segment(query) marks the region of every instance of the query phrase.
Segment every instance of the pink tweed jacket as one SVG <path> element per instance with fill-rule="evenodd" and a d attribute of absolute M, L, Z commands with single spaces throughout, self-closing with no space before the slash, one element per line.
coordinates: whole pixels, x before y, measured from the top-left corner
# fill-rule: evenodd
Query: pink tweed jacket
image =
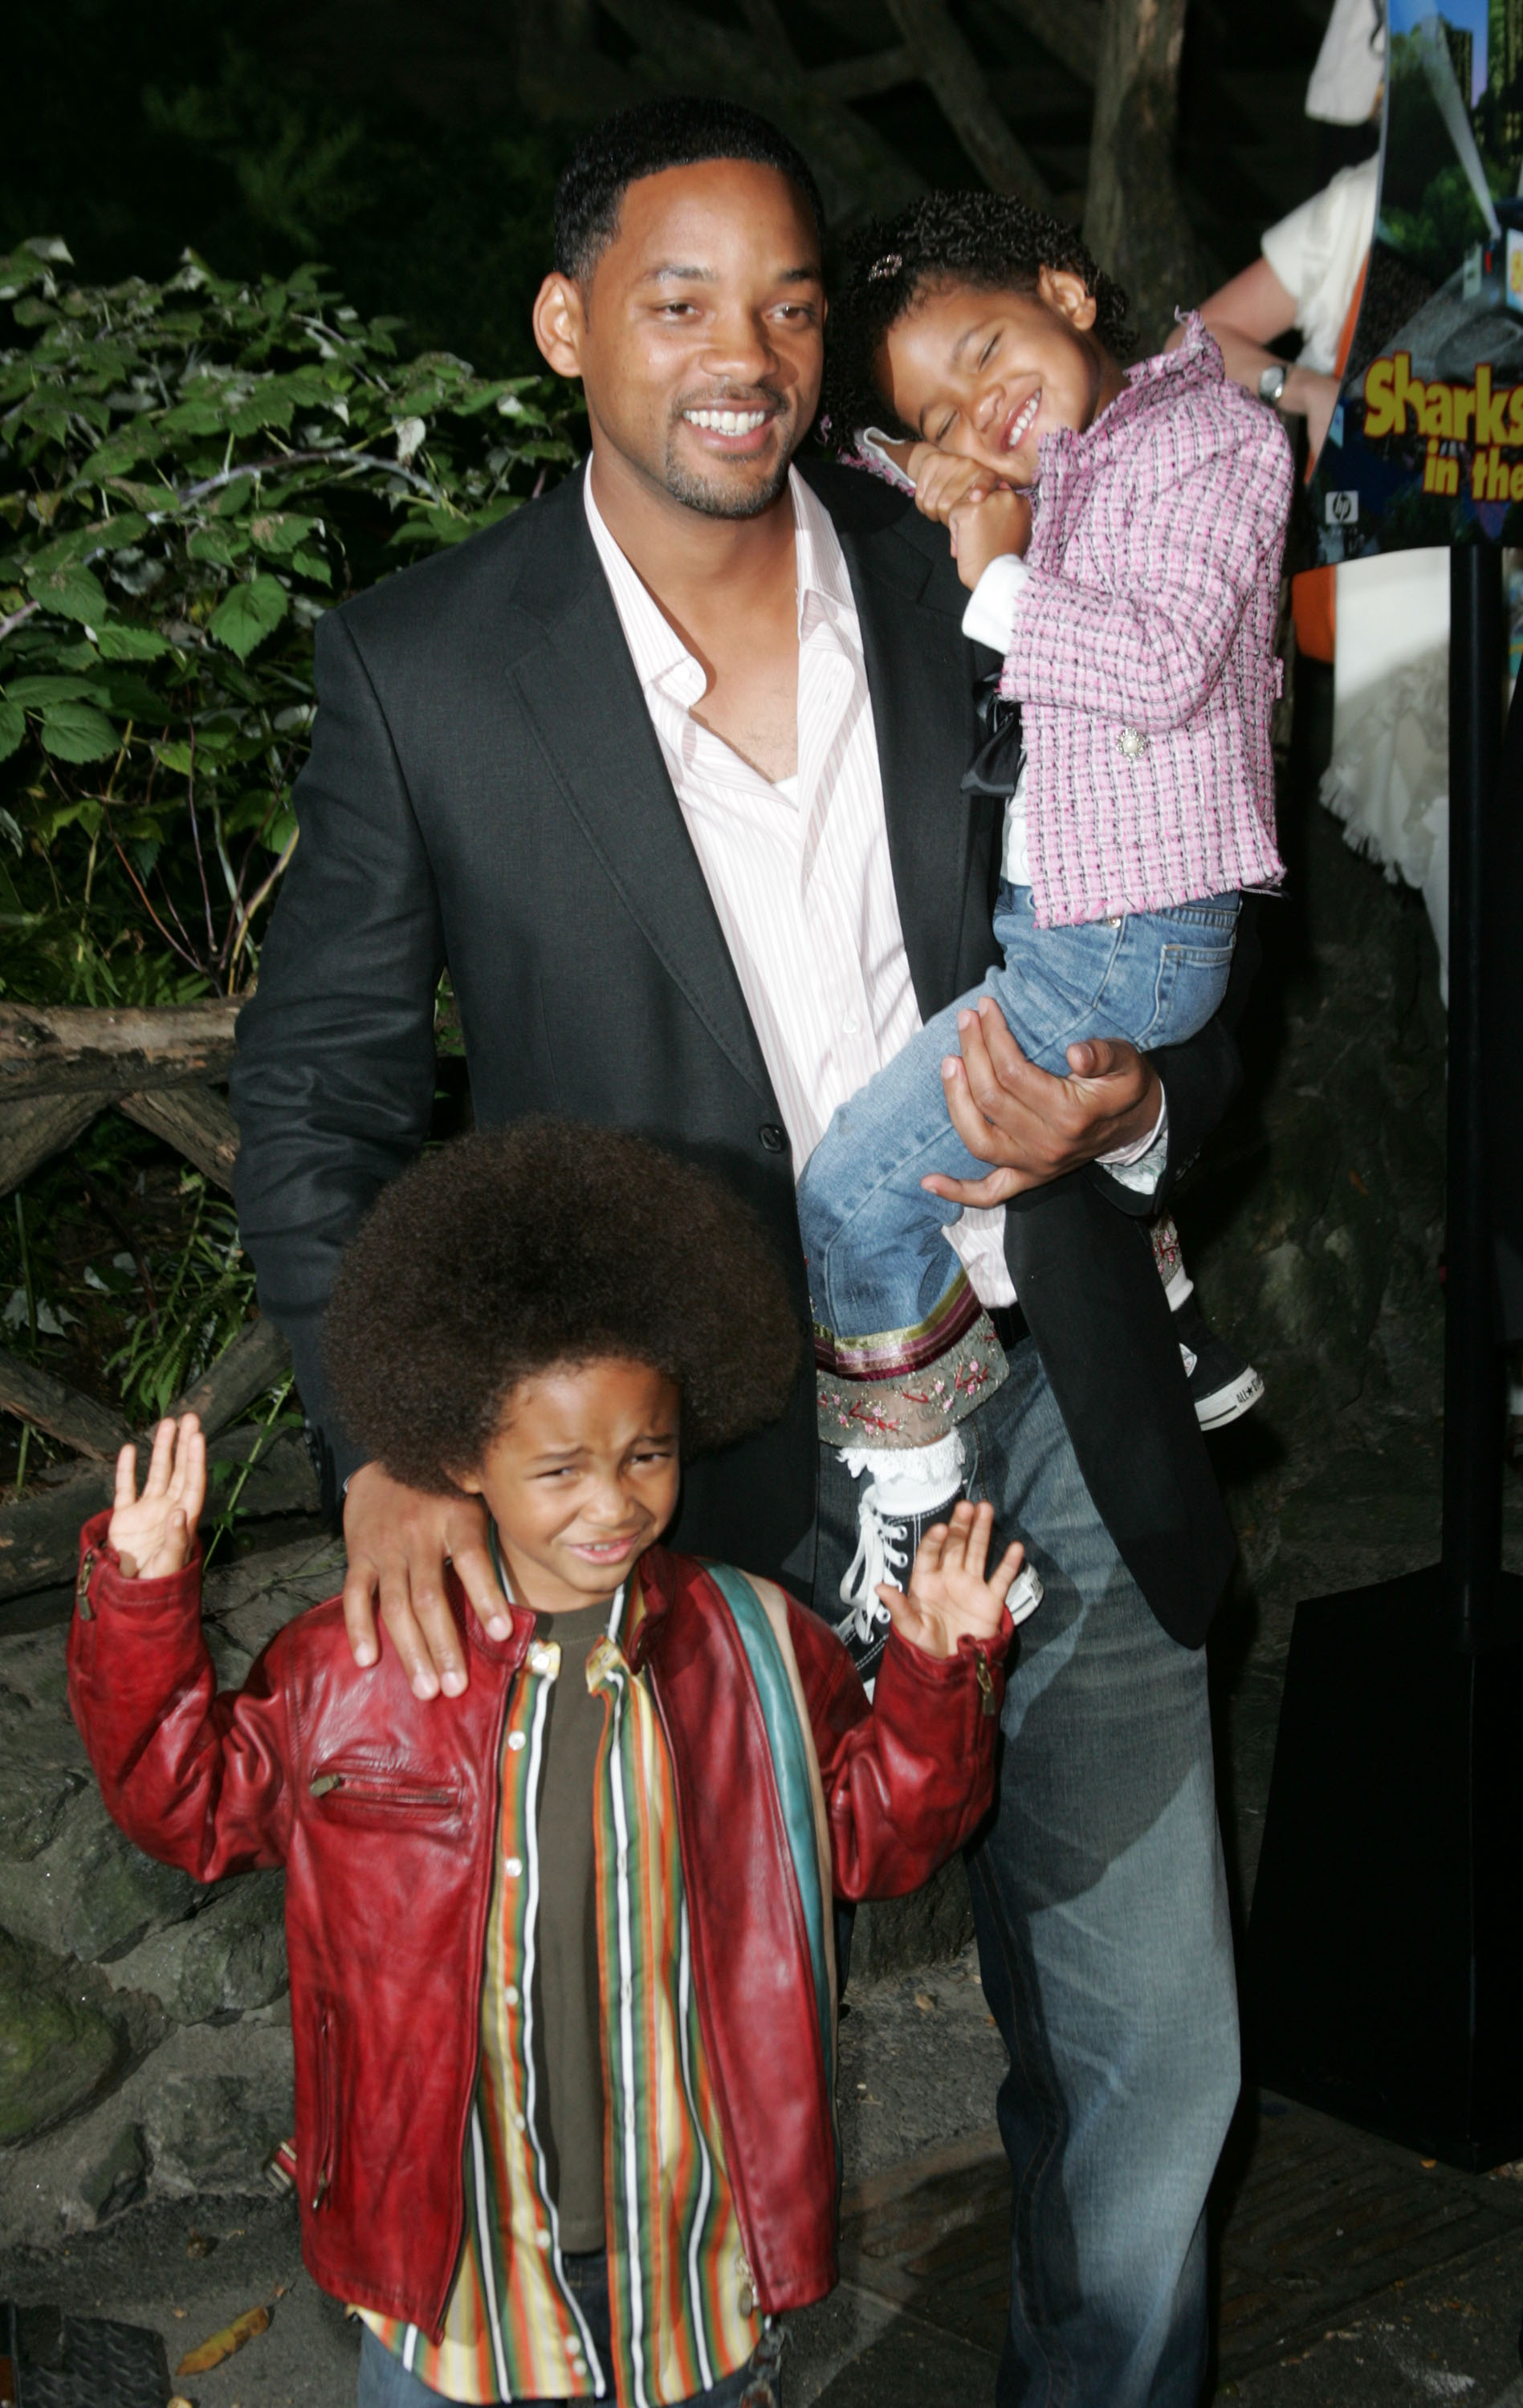
<path fill-rule="evenodd" d="M 1274 652 L 1281 559 L 1293 479 L 1291 450 L 1277 417 L 1225 377 L 1219 348 L 1193 313 L 1179 350 L 1145 360 L 1128 372 L 1126 389 L 1087 431 L 1058 430 L 1042 440 L 1032 542 L 1000 691 L 1021 701 L 1027 764 L 1026 790 L 1034 914 L 1038 925 L 1066 924 L 1185 903 L 1220 891 L 1272 885 L 1285 874 L 1275 845 L 1270 715 L 1283 675 Z"/>

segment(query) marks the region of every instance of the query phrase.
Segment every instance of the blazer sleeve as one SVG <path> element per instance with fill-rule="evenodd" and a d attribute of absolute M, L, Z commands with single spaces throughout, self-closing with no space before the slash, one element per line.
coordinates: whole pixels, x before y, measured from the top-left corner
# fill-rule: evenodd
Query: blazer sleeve
<path fill-rule="evenodd" d="M 1217 682 L 1250 595 L 1265 575 L 1266 558 L 1277 565 L 1292 493 L 1292 460 L 1286 435 L 1272 413 L 1251 405 L 1252 416 L 1228 407 L 1215 414 L 1203 453 L 1177 475 L 1147 486 L 1128 508 L 1123 552 L 1137 575 L 1133 590 L 1092 585 L 1042 566 L 1032 566 L 1015 613 L 1003 688 L 1024 701 L 1128 721 L 1153 733 L 1183 726 L 1199 712 Z"/>
<path fill-rule="evenodd" d="M 126 1579 L 106 1540 L 108 1512 L 88 1522 L 81 1535 L 77 1607 L 67 1649 L 69 1704 L 112 1818 L 143 1851 L 203 1882 L 285 1862 L 293 1819 L 291 1765 L 285 1700 L 279 1675 L 284 1634 L 278 1634 L 238 1691 L 220 1694 L 200 1622 L 200 1556 L 181 1573 L 159 1579 Z"/>
<path fill-rule="evenodd" d="M 993 1801 L 996 1747 L 1013 1625 L 986 1642 L 962 1639 L 955 1656 L 935 1658 L 891 1632 L 881 1662 L 870 1703 L 842 1643 L 820 1618 L 789 1599 L 789 1626 L 822 1776 L 837 1896 L 854 1900 L 901 1896 L 919 1886 L 974 1832 Z"/>
<path fill-rule="evenodd" d="M 311 752 L 294 793 L 300 837 L 261 954 L 257 990 L 240 1016 L 230 1095 L 241 1139 L 233 1183 L 241 1236 L 255 1267 L 262 1307 L 290 1341 L 303 1404 L 329 1447 L 340 1483 L 364 1458 L 341 1426 L 323 1372 L 321 1326 L 341 1252 L 377 1193 L 418 1154 L 429 1131 L 435 1082 L 434 998 L 445 958 L 437 886 L 382 707 L 344 613 L 320 622 L 315 653 L 318 703 Z"/>

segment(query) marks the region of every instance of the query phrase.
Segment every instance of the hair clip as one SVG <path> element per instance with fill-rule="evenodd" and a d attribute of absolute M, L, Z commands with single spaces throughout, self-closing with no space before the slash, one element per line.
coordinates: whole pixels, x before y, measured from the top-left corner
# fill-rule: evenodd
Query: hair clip
<path fill-rule="evenodd" d="M 889 251 L 871 264 L 868 271 L 868 280 L 883 280 L 898 273 L 903 266 L 902 253 Z"/>

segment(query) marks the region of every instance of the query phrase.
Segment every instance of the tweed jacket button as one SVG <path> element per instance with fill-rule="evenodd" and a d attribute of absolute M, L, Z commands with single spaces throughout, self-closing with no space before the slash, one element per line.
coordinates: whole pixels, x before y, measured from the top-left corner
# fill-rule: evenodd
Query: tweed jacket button
<path fill-rule="evenodd" d="M 777 1124 L 769 1123 L 762 1125 L 759 1130 L 760 1142 L 768 1152 L 780 1154 L 787 1149 L 787 1140 L 783 1129 Z"/>
<path fill-rule="evenodd" d="M 1140 759 L 1148 747 L 1148 737 L 1145 732 L 1130 725 L 1122 726 L 1117 738 L 1117 749 L 1128 763 L 1134 763 Z"/>

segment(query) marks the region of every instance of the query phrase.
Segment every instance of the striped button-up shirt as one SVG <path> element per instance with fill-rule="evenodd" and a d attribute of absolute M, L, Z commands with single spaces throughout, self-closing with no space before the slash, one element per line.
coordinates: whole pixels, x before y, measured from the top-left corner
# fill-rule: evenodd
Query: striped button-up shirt
<path fill-rule="evenodd" d="M 902 1049 L 922 1025 L 909 968 L 891 868 L 880 765 L 857 611 L 841 543 L 828 514 L 796 471 L 789 473 L 796 543 L 798 641 L 797 776 L 773 783 L 692 715 L 709 680 L 656 604 L 600 517 L 590 471 L 582 475 L 585 511 L 672 785 L 713 901 L 800 1172 L 836 1111 Z M 983 1302 L 993 1305 L 1013 1300 L 1003 1252 L 1003 1212 L 968 1211 L 948 1235 Z"/>
<path fill-rule="evenodd" d="M 615 2366 L 606 2366 L 564 2270 L 547 2157 L 536 1963 L 539 1886 L 539 1809 L 546 1726 L 562 1656 L 552 1633 L 537 1639 L 513 1686 L 502 1741 L 496 1862 L 485 1951 L 480 2070 L 466 2145 L 466 2229 L 461 2259 L 438 2344 L 412 2326 L 366 2310 L 365 2322 L 424 2385 L 457 2402 L 617 2397 L 632 2408 L 668 2408 L 747 2363 L 763 2330 L 743 2247 L 694 1991 L 674 1779 L 654 1700 L 626 1655 L 645 1609 L 638 1576 L 585 1662 L 588 1687 L 608 1708 L 593 1790 L 596 1919 L 606 2084 L 609 2272 Z"/>

